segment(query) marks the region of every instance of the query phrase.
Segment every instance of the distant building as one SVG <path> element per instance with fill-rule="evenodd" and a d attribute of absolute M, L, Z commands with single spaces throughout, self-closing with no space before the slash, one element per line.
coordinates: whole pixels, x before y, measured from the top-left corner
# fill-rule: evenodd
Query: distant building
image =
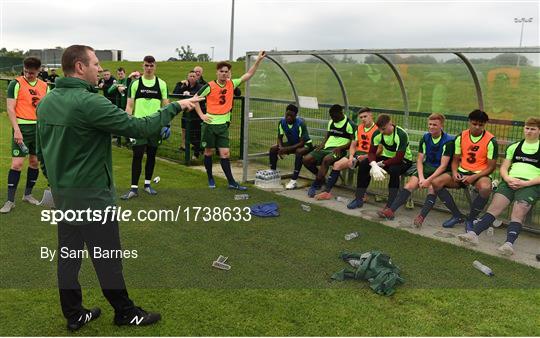
<path fill-rule="evenodd" d="M 97 50 L 95 51 L 96 55 L 100 61 L 122 61 L 122 51 L 120 50 Z"/>
<path fill-rule="evenodd" d="M 28 52 L 28 56 L 34 56 L 40 58 L 42 64 L 47 65 L 56 65 L 61 64 L 61 59 L 64 49 L 62 48 L 55 48 L 53 49 L 30 49 Z M 100 61 L 122 61 L 122 50 L 96 50 L 96 55 Z"/>
<path fill-rule="evenodd" d="M 41 61 L 43 65 L 54 64 L 61 64 L 61 59 L 63 52 L 64 49 L 60 48 L 57 48 L 53 49 L 30 49 L 28 52 L 28 56 L 32 56 L 40 58 Z"/>

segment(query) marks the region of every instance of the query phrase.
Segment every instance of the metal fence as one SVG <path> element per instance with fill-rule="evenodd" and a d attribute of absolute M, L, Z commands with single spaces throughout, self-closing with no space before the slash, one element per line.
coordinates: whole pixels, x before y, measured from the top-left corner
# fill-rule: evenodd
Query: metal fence
<path fill-rule="evenodd" d="M 250 102 L 250 125 L 252 136 L 249 141 L 249 165 L 261 168 L 268 167 L 268 148 L 277 142 L 277 125 L 290 101 L 284 100 L 274 100 L 251 97 Z M 496 136 L 499 153 L 497 169 L 500 165 L 508 145 L 523 139 L 523 121 L 490 120 L 486 128 Z M 329 118 L 328 111 L 331 105 L 327 104 L 320 104 L 318 109 L 300 109 L 299 116 L 305 120 L 314 143 L 317 144 L 324 139 Z M 413 154 L 417 154 L 419 142 L 426 129 L 426 121 L 430 113 L 424 112 L 409 112 L 409 125 L 407 129 Z M 446 115 L 445 131 L 450 134 L 457 135 L 462 131 L 468 128 L 468 120 L 466 116 Z M 537 203 L 528 218 L 527 226 L 536 231 L 540 231 L 540 208 Z M 403 125 L 404 115 L 403 111 L 372 108 L 372 112 L 389 114 L 397 125 Z M 278 167 L 284 177 L 292 173 L 294 165 L 294 156 L 289 156 L 279 162 Z M 386 197 L 387 191 L 387 181 L 380 182 L 372 181 L 369 188 L 369 193 Z M 455 200 L 459 207 L 465 210 L 469 207 L 468 200 L 464 190 L 451 190 Z M 341 186 L 352 189 L 356 186 L 356 173 L 351 170 L 342 176 Z M 412 197 L 416 204 L 420 204 L 424 202 L 427 192 L 423 189 L 414 192 Z M 357 116 L 356 112 L 362 107 L 350 106 L 348 114 L 352 120 L 356 120 Z M 501 180 L 498 169 L 493 173 L 493 179 Z M 307 170 L 303 169 L 301 173 L 304 177 L 311 177 Z M 500 218 L 508 218 L 510 210 Z M 248 175 L 248 180 L 254 179 Z"/>
<path fill-rule="evenodd" d="M 519 48 L 408 49 L 380 50 L 337 50 L 271 51 L 245 89 L 246 99 L 244 151 L 244 180 L 253 180 L 254 168 L 268 167 L 268 148 L 276 142 L 277 123 L 283 115 L 287 104 L 296 103 L 300 108 L 299 114 L 306 122 L 315 144 L 323 139 L 326 133 L 329 103 L 340 103 L 351 117 L 356 117 L 354 113 L 361 106 L 370 106 L 374 112 L 384 112 L 391 115 L 394 122 L 408 131 L 412 149 L 416 154 L 419 141 L 426 129 L 426 121 L 431 112 L 440 112 L 446 115 L 445 131 L 455 135 L 468 128 L 467 115 L 472 109 L 478 108 L 488 112 L 491 119 L 486 128 L 496 136 L 499 147 L 499 166 L 508 145 L 523 138 L 523 122 L 526 117 L 540 115 L 540 102 L 538 94 L 540 90 L 540 47 L 535 47 Z M 535 205 L 526 224 L 540 232 L 540 209 Z M 294 158 L 290 156 L 279 162 L 278 167 L 284 174 L 292 172 Z M 369 193 L 386 194 L 386 182 L 371 182 Z M 454 194 L 459 206 L 466 210 L 469 205 L 462 190 L 455 190 Z M 351 188 L 355 186 L 356 175 L 350 172 L 344 175 L 343 185 Z M 247 52 L 246 57 L 246 70 L 252 65 L 257 52 Z M 416 191 L 412 196 L 417 203 L 424 202 L 425 192 Z M 516 66 L 515 57 L 528 60 L 526 65 Z M 500 180 L 498 170 L 492 176 Z M 318 103 L 310 105 L 308 101 L 313 99 Z M 309 173 L 303 170 L 304 175 L 311 177 Z"/>
<path fill-rule="evenodd" d="M 249 165 L 261 168 L 268 166 L 268 148 L 276 142 L 277 124 L 291 100 L 285 100 L 250 97 L 249 112 L 245 111 L 245 97 L 235 97 L 230 127 L 231 159 L 236 160 L 243 159 L 245 115 L 249 118 L 250 137 L 248 142 L 249 160 Z M 157 153 L 160 157 L 190 165 L 194 163 L 199 164 L 201 159 L 192 159 L 192 149 L 187 145 L 185 151 L 180 151 L 179 147 L 181 143 L 181 124 L 182 118 L 186 123 L 186 145 L 190 143 L 190 138 L 201 137 L 197 133 L 194 124 L 200 121 L 187 116 L 174 119 L 171 124 L 171 137 L 162 143 Z M 378 108 L 371 108 L 375 113 L 383 112 L 391 115 L 394 122 L 399 125 L 404 125 L 404 119 L 408 120 L 408 131 L 413 153 L 417 152 L 418 143 L 426 128 L 426 120 L 430 113 L 409 111 L 407 115 L 403 111 Z M 523 121 L 491 120 L 486 128 L 496 136 L 499 147 L 499 165 L 508 145 L 522 138 L 523 130 Z M 312 138 L 316 144 L 324 139 L 329 118 L 328 111 L 330 104 L 320 104 L 318 109 L 300 108 L 299 116 L 303 117 L 307 124 Z M 468 127 L 466 116 L 446 114 L 445 132 L 456 135 Z M 540 211 L 537 204 L 530 214 L 527 226 L 534 231 L 540 231 Z M 0 79 L 0 111 L 6 111 L 6 92 L 9 79 Z M 369 189 L 370 194 L 387 195 L 386 182 L 377 182 L 373 181 Z M 294 161 L 293 156 L 289 156 L 279 162 L 279 168 L 283 173 L 292 172 Z M 356 184 L 356 175 L 351 171 L 343 175 L 342 185 L 352 189 Z M 462 190 L 452 191 L 458 206 L 464 208 L 468 207 L 467 200 Z M 413 199 L 417 204 L 424 201 L 426 192 L 418 190 L 413 193 Z M 347 113 L 351 119 L 356 120 L 359 106 L 349 105 Z M 187 97 L 180 95 L 169 94 L 170 99 L 181 99 Z M 498 169 L 493 176 L 500 180 Z M 306 175 L 305 169 L 301 172 Z M 247 177 L 248 181 L 253 178 Z"/>
<path fill-rule="evenodd" d="M 180 118 L 175 118 L 171 123 L 171 135 L 169 139 L 164 141 L 158 149 L 158 156 L 174 161 L 181 162 L 187 165 L 200 162 L 200 158 L 193 158 L 194 153 L 192 147 L 186 146 L 185 151 L 180 151 L 182 132 L 182 120 L 185 120 L 186 134 L 186 144 L 190 144 L 190 141 L 195 138 L 200 138 L 200 125 L 198 128 L 195 124 L 201 121 L 197 119 L 191 118 L 189 114 L 185 114 Z M 231 112 L 231 122 L 229 127 L 231 147 L 231 159 L 237 160 L 242 158 L 242 150 L 241 143 L 243 131 L 242 129 L 244 114 L 243 116 L 244 97 L 235 97 L 232 111 Z M 0 79 L 0 112 L 6 111 L 6 100 L 7 86 L 12 79 Z M 189 97 L 188 96 L 169 94 L 169 100 L 177 100 Z M 129 146 L 127 138 L 123 138 L 121 144 Z M 54 84 L 49 84 L 50 89 L 54 89 Z"/>
<path fill-rule="evenodd" d="M 171 137 L 160 145 L 158 152 L 158 156 L 171 160 L 179 161 L 186 165 L 197 164 L 201 164 L 202 154 L 197 158 L 193 158 L 194 152 L 193 147 L 188 146 L 193 139 L 200 138 L 200 126 L 194 124 L 200 124 L 200 120 L 192 117 L 193 115 L 189 113 L 184 114 L 182 118 L 175 118 L 171 123 Z M 238 160 L 242 158 L 242 152 L 241 141 L 243 132 L 242 128 L 243 122 L 243 117 L 244 97 L 234 97 L 233 108 L 231 111 L 231 122 L 229 126 L 230 140 L 230 155 L 232 160 Z M 186 131 L 185 151 L 180 151 L 182 132 L 182 119 L 185 123 Z M 169 94 L 169 100 L 177 100 L 190 97 L 181 95 Z M 214 156 L 218 156 L 216 151 Z"/>

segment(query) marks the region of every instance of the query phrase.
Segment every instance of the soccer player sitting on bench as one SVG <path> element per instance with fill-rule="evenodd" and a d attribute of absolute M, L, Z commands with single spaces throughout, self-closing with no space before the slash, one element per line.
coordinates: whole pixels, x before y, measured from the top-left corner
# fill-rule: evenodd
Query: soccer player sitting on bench
<path fill-rule="evenodd" d="M 445 118 L 443 114 L 433 113 L 428 118 L 428 132 L 424 134 L 419 144 L 419 148 L 415 171 L 408 181 L 404 188 L 400 190 L 397 197 L 389 207 L 378 212 L 380 218 L 393 219 L 395 211 L 404 204 L 410 197 L 413 191 L 419 188 L 428 188 L 428 193 L 424 205 L 419 215 L 415 218 L 413 223 L 417 227 L 421 227 L 426 216 L 433 207 L 436 199 L 431 183 L 434 179 L 443 173 L 450 170 L 450 163 L 454 150 L 454 137 L 444 132 L 443 130 Z"/>
<path fill-rule="evenodd" d="M 433 180 L 432 184 L 437 195 L 452 213 L 452 217 L 441 225 L 446 228 L 451 228 L 464 221 L 466 222 L 466 231 L 472 230 L 473 222 L 486 205 L 490 196 L 492 188 L 491 179 L 489 175 L 495 170 L 498 151 L 497 143 L 494 136 L 490 132 L 485 130 L 485 125 L 489 119 L 487 114 L 480 110 L 474 110 L 468 115 L 469 123 L 469 128 L 456 137 L 455 142 L 455 150 L 452 162 L 452 174 L 448 173 L 443 174 Z M 472 201 L 469 214 L 466 219 L 461 213 L 455 203 L 452 197 L 446 188 L 461 188 L 473 185 L 479 192 L 478 196 Z"/>
<path fill-rule="evenodd" d="M 293 174 L 290 182 L 286 184 L 286 189 L 295 189 L 297 186 L 297 179 L 302 166 L 303 156 L 307 154 L 313 150 L 313 144 L 308 132 L 306 125 L 303 119 L 297 117 L 298 109 L 295 105 L 289 104 L 286 109 L 285 117 L 282 118 L 278 124 L 278 132 L 277 143 L 270 148 L 269 153 L 270 168 L 275 171 L 277 167 L 278 156 L 283 159 L 283 155 L 295 154 L 295 161 Z M 283 142 L 283 136 L 286 136 L 288 142 Z"/>
<path fill-rule="evenodd" d="M 378 129 L 374 122 L 372 113 L 370 108 L 366 107 L 359 110 L 358 114 L 359 120 L 363 122 L 358 126 L 356 139 L 352 141 L 349 148 L 348 157 L 343 157 L 332 165 L 333 169 L 329 177 L 324 191 L 315 196 L 315 200 L 328 200 L 332 198 L 331 190 L 336 183 L 339 177 L 340 171 L 348 168 L 352 169 L 355 168 L 358 163 L 366 158 L 371 143 L 371 139 L 375 131 Z"/>
<path fill-rule="evenodd" d="M 324 181 L 327 170 L 332 164 L 340 159 L 349 147 L 351 142 L 355 137 L 355 132 L 356 126 L 344 115 L 342 106 L 335 104 L 329 110 L 331 119 L 328 123 L 326 139 L 311 152 L 303 158 L 303 165 L 315 175 L 316 179 L 308 190 L 308 197 L 314 197 L 317 190 L 321 188 Z M 317 170 L 317 165 L 321 166 Z"/>
<path fill-rule="evenodd" d="M 478 235 L 491 226 L 496 218 L 513 202 L 511 217 L 507 230 L 507 240 L 496 250 L 505 255 L 510 255 L 514 253 L 513 245 L 521 230 L 523 221 L 532 207 L 540 197 L 540 144 L 539 140 L 540 132 L 540 117 L 530 117 L 525 122 L 524 131 L 525 139 L 511 145 L 506 149 L 506 156 L 500 168 L 500 173 L 503 180 L 495 194 L 487 211 L 474 226 L 474 228 L 465 234 L 458 235 L 458 239 L 474 244 L 478 244 Z"/>
<path fill-rule="evenodd" d="M 357 186 L 355 199 L 348 204 L 346 208 L 353 209 L 362 207 L 364 202 L 364 196 L 370 183 L 372 177 L 378 181 L 384 179 L 387 172 L 390 177 L 388 186 L 389 190 L 388 202 L 386 207 L 390 206 L 394 200 L 398 192 L 400 181 L 400 176 L 406 173 L 408 169 L 412 166 L 412 153 L 409 146 L 409 140 L 408 135 L 404 129 L 398 126 L 393 124 L 390 116 L 386 114 L 382 114 L 378 116 L 376 123 L 378 130 L 373 134 L 370 147 L 367 158 L 361 161 L 358 166 Z M 381 156 L 377 156 L 377 151 L 380 144 L 383 148 Z"/>

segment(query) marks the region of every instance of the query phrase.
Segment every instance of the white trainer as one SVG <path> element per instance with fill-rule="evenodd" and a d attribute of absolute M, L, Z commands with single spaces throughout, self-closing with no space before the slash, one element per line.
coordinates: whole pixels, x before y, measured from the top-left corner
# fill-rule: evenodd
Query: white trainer
<path fill-rule="evenodd" d="M 15 207 L 15 203 L 9 200 L 5 202 L 4 206 L 0 209 L 0 213 L 8 213 Z"/>
<path fill-rule="evenodd" d="M 36 199 L 30 194 L 31 195 L 24 195 L 24 198 L 23 196 L 22 201 L 28 202 L 30 204 L 34 205 L 38 205 L 41 203 Z"/>
<path fill-rule="evenodd" d="M 514 251 L 512 243 L 506 242 L 504 244 L 497 248 L 497 251 L 503 255 L 510 256 L 514 254 Z"/>
<path fill-rule="evenodd" d="M 296 189 L 297 187 L 297 181 L 291 179 L 286 185 L 286 189 L 289 190 Z"/>
<path fill-rule="evenodd" d="M 473 245 L 478 245 L 479 242 L 478 237 L 474 231 L 468 231 L 468 232 L 464 234 L 460 234 L 457 236 L 459 240 L 469 243 Z"/>

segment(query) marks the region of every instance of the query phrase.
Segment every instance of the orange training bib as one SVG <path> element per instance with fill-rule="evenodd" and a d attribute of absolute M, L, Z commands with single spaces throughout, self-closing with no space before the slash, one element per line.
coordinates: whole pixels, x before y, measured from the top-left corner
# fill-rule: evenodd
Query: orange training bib
<path fill-rule="evenodd" d="M 47 91 L 47 85 L 44 81 L 37 79 L 37 82 L 35 86 L 31 86 L 28 82 L 23 76 L 16 77 L 16 79 L 19 84 L 19 90 L 17 98 L 15 107 L 16 117 L 21 119 L 34 121 L 37 120 L 36 112 L 36 108 L 40 100 L 46 95 Z"/>
<path fill-rule="evenodd" d="M 229 113 L 231 110 L 233 105 L 234 87 L 233 82 L 228 79 L 224 87 L 219 86 L 216 81 L 212 81 L 207 84 L 210 86 L 210 92 L 206 98 L 207 104 L 207 113 L 215 115 L 223 115 Z"/>

